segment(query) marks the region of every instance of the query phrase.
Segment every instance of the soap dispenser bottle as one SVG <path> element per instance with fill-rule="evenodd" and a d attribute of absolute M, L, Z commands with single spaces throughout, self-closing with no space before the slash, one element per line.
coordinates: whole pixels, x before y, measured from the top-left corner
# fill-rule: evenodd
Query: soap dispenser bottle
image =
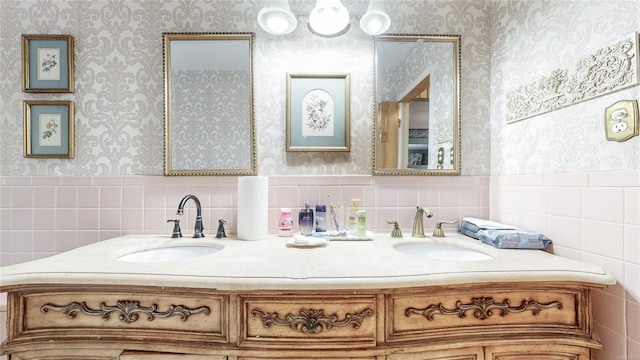
<path fill-rule="evenodd" d="M 315 208 L 315 231 L 318 232 L 326 232 L 326 207 L 325 205 L 317 204 Z"/>
<path fill-rule="evenodd" d="M 359 199 L 352 199 L 352 204 L 351 211 L 348 218 L 347 223 L 347 229 L 350 235 L 356 235 L 357 231 L 357 217 L 358 207 L 357 202 L 358 202 L 362 201 Z"/>
<path fill-rule="evenodd" d="M 366 235 L 366 211 L 361 209 L 357 211 L 357 231 L 356 235 L 359 237 L 365 237 Z"/>
<path fill-rule="evenodd" d="M 309 208 L 309 204 L 308 201 L 305 201 L 304 208 L 300 210 L 299 215 L 299 230 L 302 235 L 307 235 L 312 233 L 314 228 L 314 217 L 313 210 Z"/>
<path fill-rule="evenodd" d="M 291 236 L 293 224 L 293 220 L 291 216 L 291 208 L 281 208 L 281 213 L 278 225 L 279 230 L 277 235 L 285 237 Z"/>

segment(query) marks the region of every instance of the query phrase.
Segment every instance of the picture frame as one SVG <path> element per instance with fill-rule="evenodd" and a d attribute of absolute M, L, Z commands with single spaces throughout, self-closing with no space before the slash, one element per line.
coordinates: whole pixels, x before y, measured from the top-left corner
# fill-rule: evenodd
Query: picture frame
<path fill-rule="evenodd" d="M 74 93 L 74 38 L 70 35 L 46 35 L 22 34 L 22 66 L 23 70 L 22 74 L 23 92 L 33 92 Z"/>
<path fill-rule="evenodd" d="M 287 74 L 286 152 L 314 151 L 335 152 L 350 152 L 350 77 L 349 73 L 324 74 Z"/>
<path fill-rule="evenodd" d="M 75 106 L 73 101 L 47 101 L 35 100 L 33 101 L 24 101 L 24 157 L 31 158 L 74 158 L 75 153 L 74 142 L 74 118 Z"/>

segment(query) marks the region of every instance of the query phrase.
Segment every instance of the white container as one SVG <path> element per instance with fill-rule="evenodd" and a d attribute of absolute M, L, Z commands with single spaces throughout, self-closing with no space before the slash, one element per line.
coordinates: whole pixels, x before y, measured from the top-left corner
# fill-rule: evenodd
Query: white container
<path fill-rule="evenodd" d="M 237 235 L 240 240 L 260 240 L 268 238 L 268 178 L 263 176 L 238 177 L 237 216 Z"/>

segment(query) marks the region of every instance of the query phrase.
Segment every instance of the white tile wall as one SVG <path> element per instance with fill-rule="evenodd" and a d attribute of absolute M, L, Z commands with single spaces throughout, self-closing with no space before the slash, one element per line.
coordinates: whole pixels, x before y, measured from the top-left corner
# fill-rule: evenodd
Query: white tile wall
<path fill-rule="evenodd" d="M 594 292 L 594 314 L 596 321 L 596 329 L 605 344 L 605 351 L 595 353 L 598 360 L 626 359 L 640 359 L 640 331 L 638 314 L 640 306 L 640 171 L 619 171 L 619 172 L 509 176 L 491 176 L 490 192 L 491 196 L 490 213 L 493 220 L 504 222 L 542 232 L 553 240 L 556 254 L 570 258 L 600 265 L 616 277 L 618 284 L 605 290 Z"/>

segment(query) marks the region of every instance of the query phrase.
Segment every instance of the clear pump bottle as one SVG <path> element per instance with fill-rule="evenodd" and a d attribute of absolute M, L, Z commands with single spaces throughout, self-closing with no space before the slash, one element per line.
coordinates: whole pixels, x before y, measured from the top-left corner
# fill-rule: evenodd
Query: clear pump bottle
<path fill-rule="evenodd" d="M 358 204 L 356 204 L 362 200 L 359 199 L 352 199 L 352 204 L 351 211 L 347 220 L 347 229 L 350 235 L 356 235 L 357 231 L 357 220 Z"/>
<path fill-rule="evenodd" d="M 324 205 L 316 205 L 315 212 L 315 231 L 318 232 L 326 232 L 326 206 Z"/>

